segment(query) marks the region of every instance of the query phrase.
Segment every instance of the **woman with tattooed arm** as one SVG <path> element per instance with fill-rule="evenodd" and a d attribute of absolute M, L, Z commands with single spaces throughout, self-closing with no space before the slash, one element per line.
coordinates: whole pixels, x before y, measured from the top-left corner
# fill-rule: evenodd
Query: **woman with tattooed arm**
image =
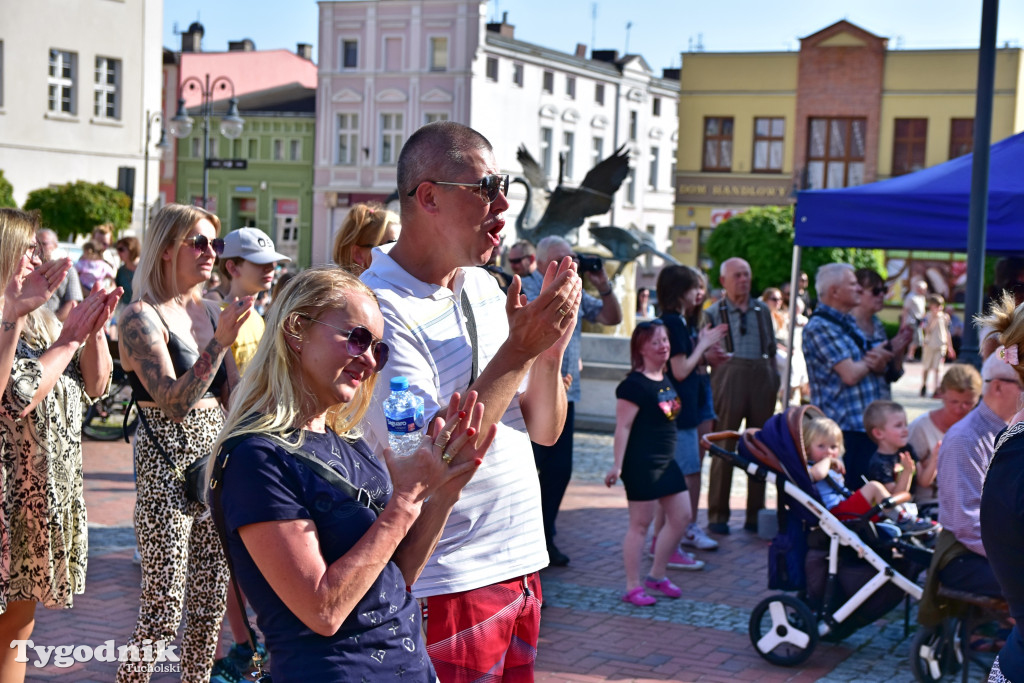
<path fill-rule="evenodd" d="M 209 278 L 217 255 L 223 248 L 218 217 L 198 207 L 170 204 L 154 215 L 133 280 L 133 298 L 118 322 L 120 355 L 139 407 L 141 427 L 135 437 L 134 455 L 138 478 L 135 522 L 143 575 L 138 622 L 129 645 L 140 647 L 174 640 L 184 607 L 186 617 L 181 654 L 182 682 L 205 683 L 211 680 L 221 618 L 224 614 L 228 573 L 216 531 L 204 504 L 190 501 L 179 473 L 208 452 L 222 425 L 227 391 L 238 376 L 229 350 L 252 307 L 252 297 L 244 297 L 220 312 L 219 306 L 201 299 L 202 286 Z M 123 662 L 116 681 L 148 681 L 152 672 L 144 662 Z"/>

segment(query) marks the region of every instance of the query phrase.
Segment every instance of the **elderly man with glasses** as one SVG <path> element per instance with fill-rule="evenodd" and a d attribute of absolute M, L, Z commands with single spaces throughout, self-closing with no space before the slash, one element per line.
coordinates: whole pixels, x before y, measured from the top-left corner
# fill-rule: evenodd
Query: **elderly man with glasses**
<path fill-rule="evenodd" d="M 707 308 L 706 316 L 713 325 L 727 324 L 729 329 L 724 341 L 726 355 L 723 363 L 718 356 L 709 358 L 712 364 L 711 381 L 714 410 L 717 415 L 715 430 L 736 430 L 745 419 L 747 428 L 761 427 L 774 412 L 780 380 L 775 362 L 776 344 L 772 318 L 767 305 L 751 297 L 751 269 L 749 263 L 740 258 L 729 258 L 720 265 L 719 279 L 724 296 Z M 708 488 L 708 531 L 721 535 L 729 534 L 730 498 L 733 467 L 721 458 L 712 458 Z M 765 505 L 765 483 L 749 479 L 744 529 L 756 533 L 759 512 Z"/>
<path fill-rule="evenodd" d="M 65 321 L 73 308 L 84 299 L 77 271 L 71 268 L 62 282 L 47 302 L 47 306 L 61 322 Z M 57 234 L 52 230 L 44 228 L 37 231 L 36 236 L 40 259 L 45 263 L 52 260 L 57 256 L 58 244 Z"/>
<path fill-rule="evenodd" d="M 506 297 L 481 266 L 499 244 L 507 203 L 508 175 L 499 174 L 491 145 L 481 134 L 459 123 L 447 121 L 425 125 L 408 138 L 398 159 L 397 178 L 401 194 L 401 233 L 390 252 L 374 251 L 371 265 L 361 278 L 377 295 L 385 324 L 383 339 L 391 347 L 391 359 L 378 378 L 375 405 L 382 403 L 392 376 L 406 376 L 411 391 L 424 399 L 427 416 L 444 408 L 453 392 L 476 391 L 485 407 L 482 432 L 497 424 L 497 434 L 477 473 L 461 492 L 443 489 L 433 495 L 457 499 L 439 539 L 424 533 L 418 539 L 434 551 L 411 591 L 425 603 L 427 651 L 443 683 L 493 679 L 531 680 L 539 633 L 541 593 L 538 571 L 549 564 L 544 542 L 539 485 L 529 440 L 553 444 L 562 430 L 567 404 L 560 372 L 563 352 L 574 330 L 582 285 L 569 258 L 547 270 L 541 295 L 527 304 L 520 295 L 521 279 L 514 277 Z M 379 452 L 387 445 L 387 433 L 380 407 L 371 410 L 366 440 Z"/>

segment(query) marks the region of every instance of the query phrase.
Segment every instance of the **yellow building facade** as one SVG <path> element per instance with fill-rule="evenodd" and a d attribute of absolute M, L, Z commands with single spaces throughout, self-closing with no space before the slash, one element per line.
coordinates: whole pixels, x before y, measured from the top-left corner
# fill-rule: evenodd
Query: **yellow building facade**
<path fill-rule="evenodd" d="M 972 150 L 978 50 L 889 50 L 887 41 L 843 20 L 801 40 L 799 52 L 771 53 L 684 53 L 680 74 L 679 135 L 676 169 L 675 225 L 670 252 L 684 263 L 705 266 L 701 246 L 718 222 L 754 206 L 793 204 L 798 189 L 857 185 L 892 177 L 944 162 Z M 998 141 L 1024 129 L 1021 51 L 1018 47 L 997 50 L 991 140 Z"/>

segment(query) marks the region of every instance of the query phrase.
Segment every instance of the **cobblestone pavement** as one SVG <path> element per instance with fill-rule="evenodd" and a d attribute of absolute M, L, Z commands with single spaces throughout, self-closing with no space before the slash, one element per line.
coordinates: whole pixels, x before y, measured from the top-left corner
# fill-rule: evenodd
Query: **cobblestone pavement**
<path fill-rule="evenodd" d="M 636 608 L 619 600 L 624 582 L 620 545 L 626 526 L 626 503 L 622 487 L 608 489 L 600 482 L 611 461 L 611 435 L 577 433 L 574 475 L 558 520 L 558 546 L 572 558 L 570 566 L 542 571 L 545 604 L 536 676 L 542 682 L 653 681 L 826 681 L 913 681 L 908 663 L 909 639 L 904 637 L 902 611 L 897 609 L 882 620 L 855 633 L 840 644 L 821 643 L 807 662 L 795 668 L 773 667 L 755 654 L 747 634 L 750 611 L 766 595 L 767 541 L 741 530 L 746 477 L 736 474 L 732 489 L 733 534 L 721 538 L 719 551 L 699 553 L 708 565 L 700 572 L 671 571 L 670 576 L 684 591 L 682 600 L 661 599 L 654 607 Z M 76 597 L 74 609 L 62 611 L 39 610 L 33 641 L 43 645 L 86 644 L 95 647 L 110 639 L 121 644 L 131 632 L 137 615 L 140 572 L 130 561 L 135 538 L 130 522 L 134 500 L 129 447 L 122 443 L 85 442 L 86 495 L 90 521 L 90 558 L 86 594 Z M 113 681 L 115 664 L 93 661 L 63 668 L 29 666 L 29 681 Z M 920 366 L 910 365 L 908 376 L 896 386 L 895 397 L 906 405 L 911 417 L 938 404 L 918 397 Z M 175 675 L 155 675 L 153 681 L 178 680 Z M 769 508 L 775 505 L 774 493 L 769 486 Z"/>

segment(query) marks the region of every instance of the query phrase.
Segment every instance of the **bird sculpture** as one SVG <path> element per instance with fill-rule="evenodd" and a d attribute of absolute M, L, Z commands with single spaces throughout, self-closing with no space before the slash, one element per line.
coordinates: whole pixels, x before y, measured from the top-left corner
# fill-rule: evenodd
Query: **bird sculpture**
<path fill-rule="evenodd" d="M 657 249 L 652 235 L 634 228 L 629 230 L 615 226 L 590 227 L 589 232 L 597 242 L 610 251 L 612 255 L 611 259 L 618 261 L 619 265 L 612 277 L 614 279 L 628 263 L 647 253 L 655 255 L 672 264 L 679 265 L 679 261 L 670 255 Z"/>
<path fill-rule="evenodd" d="M 613 155 L 601 161 L 587 173 L 581 185 L 575 188 L 566 186 L 562 182 L 564 160 L 560 155 L 559 182 L 553 192 L 548 190 L 546 174 L 522 144 L 517 151 L 517 157 L 523 169 L 523 176 L 517 176 L 511 181 L 523 185 L 526 190 L 526 203 L 516 222 L 518 235 L 536 244 L 539 240 L 549 235 L 566 236 L 570 231 L 583 225 L 585 217 L 607 213 L 611 209 L 613 195 L 621 186 L 629 172 L 629 155 L 624 145 L 618 148 Z"/>

